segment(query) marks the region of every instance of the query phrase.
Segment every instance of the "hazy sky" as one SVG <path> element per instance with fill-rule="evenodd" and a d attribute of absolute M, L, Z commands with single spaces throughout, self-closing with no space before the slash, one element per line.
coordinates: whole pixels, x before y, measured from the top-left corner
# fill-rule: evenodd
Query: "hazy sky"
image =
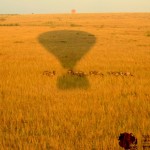
<path fill-rule="evenodd" d="M 78 13 L 79 12 L 83 13 L 100 12 L 150 12 L 150 0 L 0 0 L 0 12 L 1 14 L 10 13 L 68 13 L 72 10 L 70 9 L 76 9 Z"/>

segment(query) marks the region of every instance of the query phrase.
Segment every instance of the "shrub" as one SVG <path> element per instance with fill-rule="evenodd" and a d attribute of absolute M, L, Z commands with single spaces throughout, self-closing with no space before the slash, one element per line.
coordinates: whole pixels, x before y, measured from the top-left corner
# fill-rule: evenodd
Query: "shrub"
<path fill-rule="evenodd" d="M 17 23 L 12 23 L 8 24 L 0 24 L 0 26 L 19 26 L 19 24 Z"/>

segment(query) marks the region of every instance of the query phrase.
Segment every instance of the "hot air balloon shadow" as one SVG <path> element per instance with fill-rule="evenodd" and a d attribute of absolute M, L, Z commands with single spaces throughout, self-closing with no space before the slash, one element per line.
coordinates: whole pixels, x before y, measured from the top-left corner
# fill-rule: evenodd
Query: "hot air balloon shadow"
<path fill-rule="evenodd" d="M 50 52 L 56 57 L 65 69 L 73 69 L 78 61 L 89 51 L 96 41 L 96 40 L 95 36 L 89 33 L 83 31 L 69 30 L 57 30 L 55 31 L 51 31 L 43 33 L 38 37 L 39 42 Z M 69 89 L 80 88 L 87 89 L 89 86 L 89 82 L 87 78 L 85 77 L 81 77 L 73 76 L 67 74 L 60 76 L 57 80 L 57 84 L 58 88 L 63 89 Z"/>

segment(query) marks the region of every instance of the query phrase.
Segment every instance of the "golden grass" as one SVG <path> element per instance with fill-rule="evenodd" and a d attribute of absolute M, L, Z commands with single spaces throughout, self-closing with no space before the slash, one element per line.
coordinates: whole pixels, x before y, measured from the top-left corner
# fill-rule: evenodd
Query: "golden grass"
<path fill-rule="evenodd" d="M 70 14 L 59 15 L 0 15 L 0 24 L 19 24 L 19 26 L 8 27 L 0 26 L 0 145 L 1 149 L 33 149 L 76 150 L 117 150 L 121 149 L 118 144 L 118 137 L 121 132 L 131 132 L 137 137 L 139 150 L 142 146 L 141 140 L 143 134 L 150 134 L 150 39 L 148 35 L 150 31 L 150 13 L 132 14 L 125 14 L 79 14 L 69 15 Z M 71 66 L 74 70 L 78 70 L 88 72 L 92 70 L 100 71 L 105 74 L 104 77 L 92 76 L 87 76 L 83 82 L 89 83 L 86 89 L 81 86 L 63 89 L 64 85 L 60 88 L 58 84 L 64 84 L 62 77 L 66 72 L 69 67 L 64 68 L 60 56 L 57 57 L 51 49 L 55 50 L 53 46 L 60 48 L 60 42 L 47 46 L 40 42 L 39 37 L 44 33 L 64 30 L 67 32 L 68 30 L 75 31 L 80 33 L 85 32 L 94 35 L 95 41 L 91 47 Z M 119 77 L 106 75 L 110 71 L 117 71 L 130 72 L 135 76 L 131 77 Z M 56 70 L 56 75 L 52 77 L 44 76 L 42 72 Z M 86 42 L 78 45 L 74 40 L 75 48 L 80 51 L 81 47 L 87 46 Z M 60 53 L 61 56 L 67 48 L 65 44 Z M 75 37 L 67 37 L 72 41 Z M 67 79 L 68 85 L 71 79 Z M 74 47 L 73 42 L 70 46 Z M 59 38 L 59 31 L 57 36 Z M 81 79 L 77 79 L 76 82 Z"/>

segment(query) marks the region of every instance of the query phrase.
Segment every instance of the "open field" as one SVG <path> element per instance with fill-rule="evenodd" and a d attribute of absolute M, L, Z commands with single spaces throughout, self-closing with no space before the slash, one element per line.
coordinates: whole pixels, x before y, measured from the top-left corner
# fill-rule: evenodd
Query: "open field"
<path fill-rule="evenodd" d="M 150 134 L 150 13 L 117 14 L 77 14 L 47 15 L 0 15 L 0 149 L 4 150 L 8 149 L 38 150 L 42 149 L 59 150 L 122 150 L 118 143 L 118 137 L 121 132 L 131 132 L 137 137 L 139 150 L 142 150 L 142 135 Z M 82 76 L 66 74 L 70 68 L 75 72 L 79 71 L 86 72 L 88 75 Z M 103 75 L 89 75 L 90 71 L 99 71 Z M 133 75 L 125 75 L 127 72 Z M 53 70 L 56 74 L 53 75 Z M 122 77 L 121 72 L 124 74 Z"/>

